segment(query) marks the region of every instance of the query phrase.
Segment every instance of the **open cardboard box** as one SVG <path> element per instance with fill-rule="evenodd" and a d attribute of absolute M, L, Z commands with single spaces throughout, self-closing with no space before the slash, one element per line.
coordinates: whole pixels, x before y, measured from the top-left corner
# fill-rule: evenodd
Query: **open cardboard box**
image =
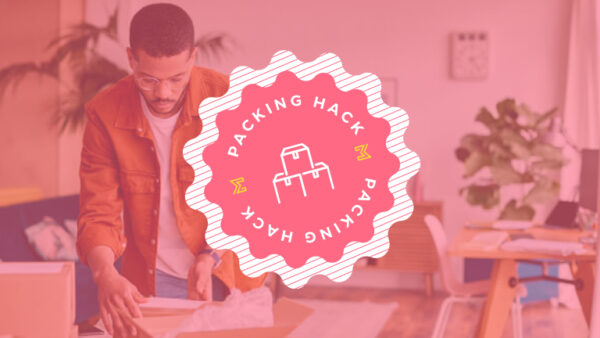
<path fill-rule="evenodd" d="M 312 308 L 300 304 L 288 298 L 281 298 L 273 305 L 274 322 L 274 326 L 265 328 L 252 328 L 197 332 L 183 333 L 176 336 L 179 338 L 194 338 L 198 337 L 217 338 L 250 337 L 265 337 L 269 338 L 282 337 L 286 337 L 313 312 Z M 189 317 L 194 310 L 186 309 L 143 309 L 143 318 L 126 318 L 137 327 L 138 333 L 137 337 L 150 338 L 158 337 L 163 334 L 178 327 L 185 319 Z"/>
<path fill-rule="evenodd" d="M 74 267 L 73 262 L 0 262 L 0 335 L 11 335 L 19 337 L 77 337 L 77 326 L 74 325 L 75 315 Z"/>

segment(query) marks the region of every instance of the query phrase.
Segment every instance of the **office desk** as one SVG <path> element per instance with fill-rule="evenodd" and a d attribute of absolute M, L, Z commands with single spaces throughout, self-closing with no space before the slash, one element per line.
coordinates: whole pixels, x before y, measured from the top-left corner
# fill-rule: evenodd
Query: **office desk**
<path fill-rule="evenodd" d="M 586 321 L 590 324 L 592 304 L 594 279 L 594 266 L 596 254 L 592 246 L 586 246 L 586 252 L 579 254 L 566 256 L 529 252 L 511 252 L 503 251 L 499 248 L 491 250 L 481 250 L 466 248 L 463 244 L 469 242 L 476 234 L 492 229 L 472 229 L 463 227 L 447 251 L 449 255 L 467 258 L 475 258 L 494 259 L 494 264 L 491 277 L 491 284 L 477 330 L 477 336 L 488 338 L 501 337 L 517 288 L 516 282 L 518 281 L 517 270 L 518 261 L 535 260 L 549 260 L 569 262 L 575 280 L 579 282 L 579 288 L 576 288 L 578 297 L 581 304 Z M 527 230 L 517 231 L 506 231 L 510 234 L 529 234 L 538 239 L 569 241 L 577 242 L 579 237 L 592 234 L 579 230 L 568 230 L 564 229 L 558 230 L 539 227 L 533 227 Z"/>

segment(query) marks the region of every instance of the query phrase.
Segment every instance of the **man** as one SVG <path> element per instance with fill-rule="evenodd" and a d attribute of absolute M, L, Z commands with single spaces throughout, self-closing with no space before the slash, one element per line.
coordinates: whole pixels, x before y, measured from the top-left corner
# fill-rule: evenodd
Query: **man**
<path fill-rule="evenodd" d="M 185 201 L 185 191 L 194 179 L 194 170 L 183 158 L 183 145 L 201 132 L 202 124 L 197 112 L 200 103 L 204 98 L 222 96 L 228 89 L 228 80 L 226 76 L 210 70 L 193 66 L 197 50 L 194 46 L 194 29 L 190 17 L 179 7 L 169 4 L 155 4 L 142 8 L 132 19 L 130 30 L 130 47 L 127 52 L 133 73 L 100 93 L 86 105 L 87 122 L 84 136 L 80 170 L 81 186 L 77 247 L 81 261 L 89 265 L 98 286 L 98 297 L 101 317 L 110 334 L 127 335 L 121 312 L 136 317 L 141 315 L 138 304 L 150 295 L 208 300 L 223 300 L 231 288 L 246 290 L 262 285 L 267 275 L 250 279 L 241 273 L 237 257 L 230 251 L 216 252 L 209 249 L 204 238 L 207 222 L 203 214 L 190 208 Z M 122 254 L 122 275 L 114 268 L 114 261 Z"/>

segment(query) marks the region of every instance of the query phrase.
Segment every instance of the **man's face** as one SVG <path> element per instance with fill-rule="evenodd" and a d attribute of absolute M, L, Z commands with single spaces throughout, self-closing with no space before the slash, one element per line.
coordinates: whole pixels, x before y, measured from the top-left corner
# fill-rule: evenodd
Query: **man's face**
<path fill-rule="evenodd" d="M 180 107 L 185 95 L 185 90 L 188 84 L 195 57 L 196 50 L 190 51 L 186 50 L 176 55 L 167 57 L 153 57 L 149 55 L 141 49 L 133 51 L 128 49 L 128 54 L 130 65 L 134 72 L 135 82 L 139 90 L 145 99 L 152 113 L 157 116 L 166 118 L 176 113 Z"/>

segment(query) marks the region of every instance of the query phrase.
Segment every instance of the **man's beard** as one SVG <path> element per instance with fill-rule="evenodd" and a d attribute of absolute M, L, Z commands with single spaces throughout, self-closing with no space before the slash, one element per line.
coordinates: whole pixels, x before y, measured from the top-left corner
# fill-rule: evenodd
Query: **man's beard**
<path fill-rule="evenodd" d="M 164 116 L 169 117 L 173 115 L 178 112 L 182 105 L 185 99 L 185 97 L 187 90 L 187 84 L 186 86 L 182 92 L 172 108 L 167 112 L 165 113 L 161 112 L 154 108 L 154 104 L 157 104 L 164 100 L 157 100 L 150 102 L 142 93 L 142 97 L 143 97 L 152 113 L 159 116 Z"/>

